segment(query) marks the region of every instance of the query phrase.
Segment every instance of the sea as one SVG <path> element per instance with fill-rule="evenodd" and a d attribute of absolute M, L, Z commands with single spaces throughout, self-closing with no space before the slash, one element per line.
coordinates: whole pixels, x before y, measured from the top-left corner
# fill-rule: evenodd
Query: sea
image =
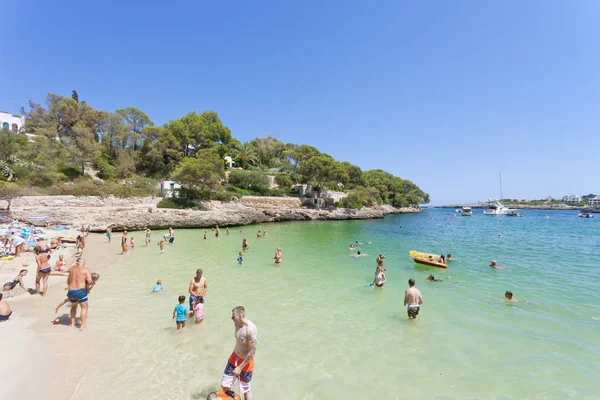
<path fill-rule="evenodd" d="M 103 270 L 101 280 L 91 294 L 88 333 L 95 343 L 85 351 L 86 369 L 72 399 L 205 399 L 208 393 L 219 388 L 222 373 L 235 342 L 231 308 L 242 304 L 259 331 L 252 384 L 254 400 L 366 399 L 599 399 L 600 395 L 600 218 L 578 219 L 576 211 L 523 210 L 523 217 L 487 216 L 477 209 L 468 218 L 447 209 L 425 209 L 423 213 L 391 215 L 379 220 L 290 222 L 234 227 L 228 236 L 222 226 L 219 238 L 211 229 L 176 230 L 174 243 L 161 255 L 156 243 L 167 231 L 153 231 L 151 247 L 144 247 L 144 232 L 133 232 L 137 247 Z M 197 326 L 192 321 L 179 333 L 171 315 L 180 295 L 188 296 L 188 285 L 199 267 L 208 281 L 204 321 Z M 413 278 L 425 301 L 416 320 L 409 320 L 403 302 L 408 279 Z M 410 250 L 453 256 L 446 269 L 415 264 L 409 255 Z M 378 254 L 384 254 L 387 282 L 383 288 L 371 287 Z M 241 267 L 236 260 L 244 237 L 250 245 Z M 348 246 L 358 241 L 363 257 L 353 258 Z M 273 257 L 278 246 L 283 250 L 283 264 L 275 266 Z M 150 292 L 160 278 L 165 289 L 157 294 Z M 518 302 L 505 302 L 504 293 L 510 289 Z M 492 259 L 505 269 L 489 268 Z M 267 230 L 267 237 L 257 238 L 257 232 Z M 440 282 L 427 282 L 430 273 Z M 109 246 L 119 248 L 118 238 Z"/>

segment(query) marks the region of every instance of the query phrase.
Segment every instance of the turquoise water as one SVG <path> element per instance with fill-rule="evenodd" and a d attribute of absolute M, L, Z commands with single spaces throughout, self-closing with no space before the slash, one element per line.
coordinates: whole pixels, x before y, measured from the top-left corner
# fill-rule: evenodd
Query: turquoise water
<path fill-rule="evenodd" d="M 426 209 L 423 214 L 387 216 L 384 220 L 266 224 L 232 229 L 231 235 L 216 238 L 209 229 L 209 240 L 202 240 L 203 230 L 176 230 L 176 242 L 161 257 L 154 240 L 166 232 L 154 232 L 150 249 L 140 247 L 103 271 L 101 281 L 90 298 L 89 334 L 99 338 L 87 355 L 90 364 L 73 398 L 205 398 L 208 391 L 219 386 L 221 374 L 234 345 L 231 308 L 242 304 L 260 332 L 253 385 L 254 399 L 422 398 L 435 399 L 575 399 L 598 398 L 600 386 L 597 376 L 600 342 L 600 234 L 600 218 L 582 219 L 573 211 L 524 211 L 524 218 L 484 216 L 476 209 L 473 217 L 454 217 L 454 210 Z M 202 268 L 209 283 L 204 322 L 177 335 L 171 315 L 179 294 L 185 294 L 196 269 Z M 402 299 L 410 277 L 415 279 L 425 301 L 417 321 L 408 321 Z M 407 254 L 413 250 L 454 255 L 448 270 L 416 265 Z M 383 289 L 364 287 L 373 280 L 376 255 L 385 253 L 388 283 Z M 348 245 L 356 240 L 373 243 L 359 247 L 369 256 L 351 260 Z M 244 236 L 251 246 L 242 268 L 235 263 Z M 515 297 L 528 302 L 507 304 L 503 299 L 504 290 L 512 290 Z M 283 265 L 277 268 L 271 261 L 277 247 L 283 248 Z M 149 293 L 158 278 L 163 280 L 165 291 L 158 294 Z M 487 266 L 492 258 L 507 269 L 495 271 Z M 450 279 L 436 283 L 425 282 L 428 274 Z M 256 239 L 256 230 L 268 230 L 268 238 Z M 138 247 L 143 241 L 143 233 L 135 232 Z"/>

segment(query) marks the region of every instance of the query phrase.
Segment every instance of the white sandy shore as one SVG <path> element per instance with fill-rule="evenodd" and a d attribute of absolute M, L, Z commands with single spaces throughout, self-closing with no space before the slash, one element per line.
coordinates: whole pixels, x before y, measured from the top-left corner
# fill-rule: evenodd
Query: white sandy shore
<path fill-rule="evenodd" d="M 52 325 L 51 321 L 55 319 L 54 307 L 66 297 L 66 277 L 50 276 L 48 294 L 44 297 L 26 294 L 16 297 L 7 299 L 13 313 L 9 321 L 0 323 L 0 334 L 2 346 L 2 356 L 0 364 L 0 375 L 2 379 L 0 390 L 0 398 L 16 398 L 27 399 L 41 397 L 48 399 L 69 399 L 74 394 L 88 364 L 86 348 L 94 343 L 98 338 L 68 326 L 68 307 L 63 308 L 58 314 L 61 318 L 61 325 Z M 84 254 L 88 267 L 101 274 L 103 269 L 115 255 L 114 246 L 103 245 L 104 237 L 99 234 L 90 234 Z M 28 263 L 30 272 L 25 279 L 26 286 L 35 288 L 35 261 L 32 253 L 28 253 L 20 257 L 2 264 L 0 275 L 3 281 L 14 279 L 24 262 Z M 63 250 L 68 265 L 75 260 L 73 246 Z M 58 257 L 59 251 L 52 254 Z"/>

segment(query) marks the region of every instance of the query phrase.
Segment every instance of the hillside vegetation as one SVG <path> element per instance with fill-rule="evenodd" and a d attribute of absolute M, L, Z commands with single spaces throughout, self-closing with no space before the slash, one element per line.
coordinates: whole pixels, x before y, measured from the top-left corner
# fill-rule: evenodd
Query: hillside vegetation
<path fill-rule="evenodd" d="M 409 180 L 402 179 L 381 170 L 364 171 L 348 162 L 340 162 L 310 145 L 285 143 L 273 137 L 262 137 L 243 143 L 233 137 L 229 128 L 223 124 L 217 113 L 212 111 L 192 112 L 161 126 L 155 126 L 149 116 L 137 108 L 129 107 L 111 112 L 93 109 L 74 92 L 70 98 L 49 93 L 44 105 L 30 101 L 28 109 L 22 110 L 26 120 L 24 132 L 35 135 L 31 143 L 24 134 L 5 130 L 0 131 L 0 197 L 8 198 L 24 194 L 57 194 L 139 196 L 158 194 L 157 184 L 160 180 L 171 179 L 182 184 L 179 200 L 174 200 L 180 205 L 192 205 L 195 200 L 204 199 L 228 200 L 233 195 L 253 194 L 266 195 L 290 195 L 289 188 L 296 183 L 308 183 L 320 190 L 331 189 L 350 193 L 339 205 L 354 208 L 384 203 L 399 207 L 428 202 L 430 196 Z M 227 182 L 225 156 L 230 156 L 243 171 L 231 170 Z M 269 189 L 267 175 L 275 175 L 280 189 Z M 98 172 L 98 179 L 93 179 L 86 171 L 92 165 Z"/>

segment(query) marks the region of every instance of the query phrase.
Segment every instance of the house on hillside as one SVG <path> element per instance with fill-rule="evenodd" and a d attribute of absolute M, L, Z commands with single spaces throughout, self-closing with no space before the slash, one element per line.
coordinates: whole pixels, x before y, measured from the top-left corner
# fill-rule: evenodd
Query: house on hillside
<path fill-rule="evenodd" d="M 573 195 L 568 195 L 563 197 L 562 200 L 563 203 L 577 203 L 581 202 L 581 196 L 572 194 Z"/>
<path fill-rule="evenodd" d="M 181 185 L 173 181 L 161 181 L 160 185 L 161 195 L 162 196 L 167 198 L 178 197 L 178 190 L 181 189 Z"/>
<path fill-rule="evenodd" d="M 588 204 L 591 205 L 600 205 L 600 196 L 596 196 L 590 199 L 589 198 Z"/>

